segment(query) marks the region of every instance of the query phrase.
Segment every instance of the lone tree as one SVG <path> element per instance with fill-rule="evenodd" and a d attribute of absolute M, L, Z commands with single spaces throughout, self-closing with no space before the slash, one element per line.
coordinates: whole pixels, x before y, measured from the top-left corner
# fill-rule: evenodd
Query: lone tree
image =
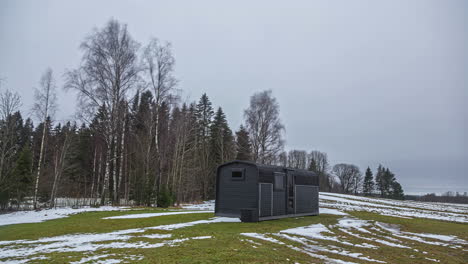
<path fill-rule="evenodd" d="M 35 103 L 32 109 L 36 116 L 39 121 L 43 123 L 43 127 L 42 134 L 40 150 L 35 182 L 33 204 L 34 209 L 37 209 L 37 199 L 39 183 L 44 155 L 45 146 L 48 124 L 47 126 L 48 119 L 50 120 L 53 116 L 55 112 L 56 108 L 56 95 L 55 91 L 56 87 L 52 71 L 49 67 L 42 76 L 40 82 L 40 87 L 37 89 L 35 89 Z"/>
<path fill-rule="evenodd" d="M 284 141 L 282 138 L 282 132 L 284 131 L 284 127 L 279 118 L 279 104 L 273 96 L 271 90 L 264 91 L 254 94 L 250 99 L 250 104 L 249 108 L 245 110 L 244 114 L 245 118 L 246 128 L 249 133 L 252 147 L 253 161 L 265 164 L 271 164 L 275 162 L 278 155 L 283 149 Z"/>
<path fill-rule="evenodd" d="M 368 167 L 365 173 L 365 176 L 363 186 L 363 192 L 365 196 L 370 196 L 372 193 L 374 189 L 374 185 L 373 176 L 371 169 Z"/>
<path fill-rule="evenodd" d="M 239 129 L 236 133 L 236 146 L 237 152 L 236 159 L 239 160 L 243 160 L 247 161 L 251 160 L 251 148 L 249 134 L 248 132 L 242 124 Z"/>

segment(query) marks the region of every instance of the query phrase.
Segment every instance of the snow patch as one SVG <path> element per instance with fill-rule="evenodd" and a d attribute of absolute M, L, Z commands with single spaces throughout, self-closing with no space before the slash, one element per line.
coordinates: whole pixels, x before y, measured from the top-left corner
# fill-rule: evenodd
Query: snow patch
<path fill-rule="evenodd" d="M 327 214 L 336 215 L 340 215 L 345 216 L 343 215 L 348 215 L 348 214 L 342 211 L 336 209 L 326 208 L 320 208 L 319 211 L 320 209 L 320 214 Z"/>
<path fill-rule="evenodd" d="M 174 211 L 176 212 L 172 212 L 152 213 L 146 213 L 136 214 L 132 214 L 117 216 L 106 217 L 102 219 L 128 219 L 145 218 L 162 216 L 171 215 L 187 214 L 202 213 L 212 213 L 212 211 Z"/>
<path fill-rule="evenodd" d="M 172 224 L 156 226 L 155 227 L 151 227 L 148 229 L 168 230 L 173 230 L 192 226 L 200 224 L 204 224 L 217 223 L 227 222 L 231 223 L 240 222 L 240 218 L 220 217 L 216 217 L 206 220 L 201 220 L 183 223 Z"/>
<path fill-rule="evenodd" d="M 316 239 L 328 240 L 338 242 L 338 239 L 335 237 L 325 236 L 321 234 L 324 233 L 333 233 L 326 227 L 322 224 L 313 224 L 313 225 L 302 227 L 293 228 L 280 231 L 280 233 L 284 233 L 289 234 L 298 235 Z"/>
<path fill-rule="evenodd" d="M 153 239 L 156 239 L 169 238 L 173 235 L 170 234 L 152 234 L 148 235 L 143 235 L 138 237 L 141 237 Z"/>
<path fill-rule="evenodd" d="M 103 206 L 98 208 L 90 207 L 85 207 L 77 209 L 67 208 L 63 208 L 47 209 L 39 211 L 21 211 L 10 213 L 4 214 L 0 214 L 0 226 L 5 225 L 17 224 L 28 223 L 36 223 L 54 219 L 57 219 L 67 217 L 70 215 L 84 212 L 107 211 L 118 211 L 129 210 L 129 207 L 121 207 Z"/>
<path fill-rule="evenodd" d="M 264 234 L 254 233 L 241 233 L 241 235 L 245 236 L 262 240 L 278 244 L 284 244 L 284 243 L 276 239 L 270 237 L 266 237 Z"/>
<path fill-rule="evenodd" d="M 370 198 L 342 194 L 328 193 L 321 192 L 319 195 L 320 201 L 320 207 L 327 207 L 337 209 L 341 211 L 365 211 L 390 216 L 404 218 L 424 218 L 448 221 L 467 223 L 468 221 L 468 207 L 460 206 L 456 204 L 445 204 L 441 205 L 436 203 L 416 203 L 408 201 L 398 201 L 382 199 Z"/>
<path fill-rule="evenodd" d="M 215 200 L 211 200 L 207 201 L 202 202 L 204 203 L 198 204 L 184 204 L 180 206 L 185 209 L 196 210 L 205 210 L 209 211 L 214 212 L 215 206 Z"/>

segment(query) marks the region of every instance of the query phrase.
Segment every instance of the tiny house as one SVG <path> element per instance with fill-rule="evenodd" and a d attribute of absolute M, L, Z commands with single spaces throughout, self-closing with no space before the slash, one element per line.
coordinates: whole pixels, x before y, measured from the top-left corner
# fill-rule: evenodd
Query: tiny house
<path fill-rule="evenodd" d="M 319 215 L 318 197 L 319 183 L 318 175 L 312 172 L 284 167 L 258 164 L 252 162 L 242 161 L 233 161 L 221 165 L 217 168 L 215 211 L 215 216 L 239 217 L 244 222 L 252 222 L 298 216 Z"/>

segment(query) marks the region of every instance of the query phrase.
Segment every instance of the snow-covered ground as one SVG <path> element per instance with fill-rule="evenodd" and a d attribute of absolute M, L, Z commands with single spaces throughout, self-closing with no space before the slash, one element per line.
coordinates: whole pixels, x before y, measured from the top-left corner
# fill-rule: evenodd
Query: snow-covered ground
<path fill-rule="evenodd" d="M 323 208 L 332 208 L 343 212 L 350 211 L 364 211 L 376 213 L 383 215 L 390 216 L 408 218 L 424 218 L 465 223 L 468 223 L 468 207 L 459 204 L 435 203 L 429 203 L 409 201 L 400 201 L 385 199 L 379 199 L 332 193 L 328 193 L 320 192 L 320 208 L 322 213 Z"/>
<path fill-rule="evenodd" d="M 204 211 L 200 210 L 198 211 L 176 211 L 172 212 L 152 213 L 147 213 L 135 214 L 131 214 L 118 216 L 106 217 L 102 219 L 126 219 L 145 218 L 161 216 L 172 215 L 184 214 L 203 213 L 212 213 L 212 211 Z"/>
<path fill-rule="evenodd" d="M 182 208 L 186 209 L 195 210 L 204 210 L 213 211 L 214 213 L 215 206 L 215 202 L 214 200 L 210 200 L 199 204 L 181 204 Z"/>
<path fill-rule="evenodd" d="M 334 224 L 321 223 L 285 229 L 274 233 L 240 233 L 240 242 L 249 243 L 254 248 L 270 243 L 288 248 L 331 263 L 356 263 L 337 259 L 336 255 L 354 259 L 358 263 L 366 262 L 385 263 L 379 256 L 378 250 L 383 247 L 392 247 L 424 255 L 426 261 L 441 261 L 428 253 L 418 249 L 418 245 L 427 245 L 465 251 L 468 242 L 458 236 L 434 234 L 429 231 L 421 233 L 402 231 L 399 226 L 371 220 L 358 219 L 350 215 L 350 211 L 367 211 L 392 216 L 408 218 L 425 218 L 466 223 L 468 219 L 468 207 L 454 204 L 439 204 L 375 199 L 330 193 L 320 193 L 320 214 L 338 215 L 338 221 Z M 3 259 L 7 263 L 25 263 L 31 260 L 48 260 L 47 254 L 58 252 L 78 252 L 82 254 L 81 259 L 73 263 L 115 263 L 144 260 L 144 256 L 127 254 L 107 254 L 105 250 L 116 248 L 136 249 L 180 246 L 188 240 L 213 239 L 213 236 L 175 237 L 171 231 L 198 225 L 204 225 L 229 222 L 233 223 L 240 222 L 238 218 L 210 217 L 202 220 L 174 223 L 141 228 L 125 229 L 104 233 L 80 233 L 29 240 L 0 241 L 0 264 Z M 123 210 L 127 208 L 111 207 L 99 207 L 101 208 L 60 209 L 20 212 L 0 215 L 0 225 L 38 222 L 65 217 L 71 214 L 90 211 L 108 211 Z M 208 201 L 201 204 L 183 205 L 184 210 L 153 213 L 138 213 L 103 218 L 106 219 L 127 219 L 157 217 L 169 215 L 212 213 L 214 209 L 214 201 Z M 378 252 L 371 256 L 362 252 L 370 251 Z"/>
<path fill-rule="evenodd" d="M 331 258 L 323 255 L 323 253 L 330 253 L 336 255 L 340 255 L 356 259 L 359 263 L 360 260 L 379 263 L 387 263 L 381 260 L 364 255 L 365 254 L 358 251 L 363 248 L 377 250 L 383 246 L 387 246 L 419 252 L 419 244 L 427 244 L 435 246 L 446 247 L 459 250 L 467 246 L 468 242 L 455 236 L 451 236 L 426 233 L 419 233 L 405 232 L 400 230 L 399 226 L 376 221 L 364 220 L 346 216 L 339 220 L 337 224 L 331 225 L 317 224 L 287 229 L 281 231 L 277 233 L 269 233 L 265 234 L 257 233 L 241 233 L 241 235 L 254 239 L 253 243 L 259 243 L 256 241 L 265 241 L 277 244 L 284 244 L 293 249 L 324 260 L 333 263 L 353 263 Z M 354 253 L 348 250 L 333 244 L 338 244 L 354 248 Z M 349 238 L 356 238 L 366 242 L 358 243 L 353 243 Z M 292 245 L 284 240 L 291 242 L 299 243 L 303 246 L 297 247 Z M 428 254 L 427 252 L 421 252 L 419 253 Z M 431 260 L 438 262 L 438 259 Z"/>
<path fill-rule="evenodd" d="M 203 224 L 230 222 L 240 222 L 239 218 L 214 217 L 206 220 L 201 220 L 189 222 L 140 228 L 127 229 L 104 233 L 82 233 L 42 238 L 34 240 L 24 240 L 0 241 L 0 259 L 10 259 L 12 263 L 24 263 L 38 255 L 59 252 L 83 252 L 85 256 L 78 263 L 84 263 L 92 260 L 93 252 L 100 250 L 119 248 L 137 249 L 138 248 L 156 248 L 166 246 L 176 246 L 188 240 L 208 239 L 212 236 L 185 237 L 183 238 L 171 239 L 173 234 L 168 234 L 152 233 L 156 230 L 167 231 Z M 134 242 L 143 238 L 146 240 Z"/>
<path fill-rule="evenodd" d="M 98 208 L 90 207 L 86 207 L 75 209 L 69 207 L 63 208 L 47 209 L 39 211 L 21 211 L 10 213 L 0 214 L 0 226 L 5 225 L 15 224 L 30 223 L 36 223 L 54 219 L 63 218 L 73 214 L 85 212 L 100 211 L 118 211 L 127 210 L 127 207 L 121 207 L 103 206 Z"/>

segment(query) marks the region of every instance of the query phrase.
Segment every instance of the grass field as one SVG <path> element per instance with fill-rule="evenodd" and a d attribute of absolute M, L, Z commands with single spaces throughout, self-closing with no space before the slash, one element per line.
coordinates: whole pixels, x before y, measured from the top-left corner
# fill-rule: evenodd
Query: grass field
<path fill-rule="evenodd" d="M 398 203 L 391 201 L 330 194 L 322 194 L 321 207 L 325 213 L 315 216 L 266 221 L 257 223 L 240 223 L 237 219 L 215 218 L 212 212 L 164 215 L 171 211 L 182 211 L 178 209 L 165 210 L 146 208 L 138 208 L 134 210 L 89 212 L 75 214 L 68 217 L 37 223 L 17 224 L 0 226 L 0 263 L 467 263 L 468 257 L 468 207 L 442 204 L 436 205 L 406 202 Z M 127 218 L 103 219 L 114 216 L 122 216 Z M 144 214 L 159 214 L 158 217 Z M 133 214 L 135 218 L 124 216 Z"/>

